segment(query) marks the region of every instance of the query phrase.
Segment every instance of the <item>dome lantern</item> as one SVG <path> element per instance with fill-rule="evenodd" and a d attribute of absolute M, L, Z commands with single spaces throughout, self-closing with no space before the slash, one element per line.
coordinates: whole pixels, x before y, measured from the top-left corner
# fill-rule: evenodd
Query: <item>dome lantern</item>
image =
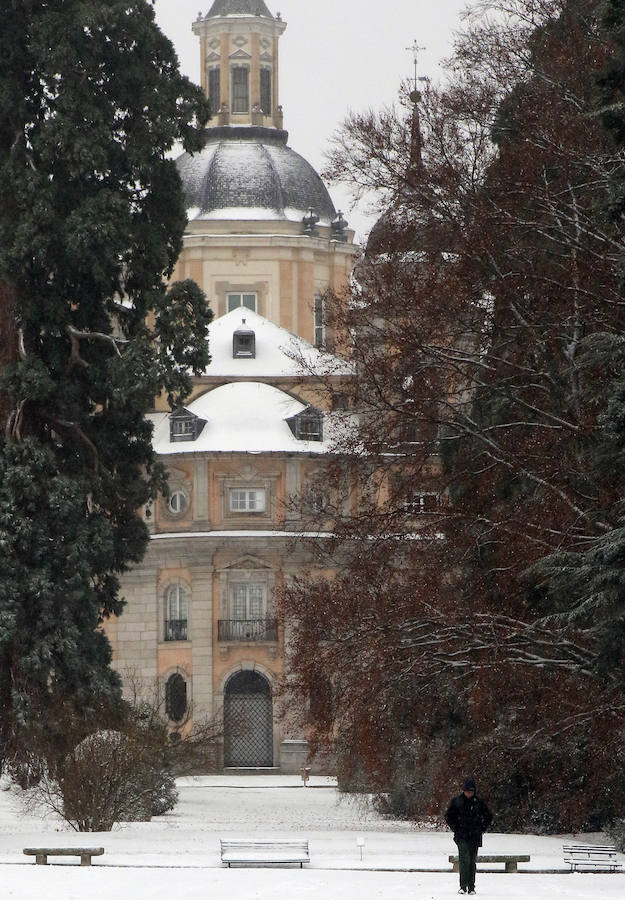
<path fill-rule="evenodd" d="M 199 15 L 193 26 L 193 30 L 200 40 L 202 86 L 211 103 L 213 118 L 208 126 L 247 125 L 282 128 L 282 113 L 279 102 L 279 65 L 278 42 L 287 25 L 278 15 L 274 17 L 263 0 L 215 0 L 206 16 Z"/>

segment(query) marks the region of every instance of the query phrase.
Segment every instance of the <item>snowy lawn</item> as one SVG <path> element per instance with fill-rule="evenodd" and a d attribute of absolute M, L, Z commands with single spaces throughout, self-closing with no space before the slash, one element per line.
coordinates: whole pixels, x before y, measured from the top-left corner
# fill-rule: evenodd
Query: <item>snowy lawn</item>
<path fill-rule="evenodd" d="M 24 812 L 16 797 L 9 791 L 0 792 L 0 852 L 2 896 L 26 900 L 109 900 L 113 897 L 162 900 L 177 896 L 190 900 L 314 900 L 348 898 L 352 900 L 404 900 L 408 897 L 438 899 L 457 895 L 458 875 L 451 872 L 447 857 L 455 849 L 449 833 L 382 819 L 366 804 L 340 798 L 330 779 L 313 778 L 309 788 L 303 788 L 298 778 L 274 776 L 208 777 L 179 780 L 180 803 L 173 813 L 149 823 L 128 823 L 107 834 L 77 835 L 53 817 L 44 821 Z M 565 838 L 492 834 L 486 835 L 483 853 L 529 853 L 532 861 L 519 869 L 557 869 L 558 874 L 504 874 L 478 873 L 477 886 L 478 896 L 512 900 L 530 897 L 534 900 L 610 900 L 625 897 L 625 874 L 567 874 L 560 849 Z M 219 859 L 219 837 L 252 836 L 288 837 L 292 834 L 309 839 L 311 862 L 307 868 L 222 868 Z M 77 860 L 60 860 L 44 868 L 22 854 L 26 846 L 104 846 L 106 855 L 94 859 L 92 868 L 80 867 Z M 578 840 L 601 842 L 602 835 L 584 835 Z M 360 835 L 365 840 L 362 863 L 356 840 Z M 445 871 L 406 871 L 413 868 Z"/>

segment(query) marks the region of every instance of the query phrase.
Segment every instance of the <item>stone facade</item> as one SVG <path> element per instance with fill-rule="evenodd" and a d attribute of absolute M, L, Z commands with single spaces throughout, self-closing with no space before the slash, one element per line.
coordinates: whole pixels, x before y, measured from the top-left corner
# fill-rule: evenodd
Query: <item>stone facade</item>
<path fill-rule="evenodd" d="M 142 512 L 152 535 L 145 560 L 124 578 L 122 592 L 128 602 L 122 617 L 105 625 L 114 650 L 114 664 L 129 683 L 137 679 L 166 693 L 171 676 L 182 676 L 193 718 L 224 719 L 223 763 L 234 768 L 273 767 L 285 772 L 298 771 L 308 757 L 305 735 L 291 732 L 277 709 L 276 688 L 284 673 L 284 629 L 275 622 L 275 594 L 287 578 L 311 565 L 301 545 L 293 545 L 293 532 L 306 528 L 294 499 L 326 463 L 330 446 L 324 434 L 298 433 L 291 420 L 310 411 L 327 424 L 331 406 L 313 367 L 331 358 L 319 350 L 328 339 L 322 320 L 321 297 L 328 288 L 339 292 L 346 287 L 356 252 L 352 234 L 335 212 L 325 188 L 309 165 L 286 147 L 278 98 L 278 41 L 286 26 L 262 4 L 261 15 L 246 15 L 246 0 L 216 0 L 207 16 L 198 18 L 192 29 L 199 36 L 204 88 L 219 83 L 221 112 L 209 125 L 206 157 L 182 160 L 180 168 L 189 203 L 189 225 L 173 280 L 192 278 L 206 291 L 215 315 L 210 338 L 212 361 L 205 374 L 195 380 L 193 393 L 177 420 L 159 399 L 154 414 L 155 446 L 169 472 L 171 494 Z M 232 67 L 248 70 L 248 112 L 232 112 Z M 252 332 L 257 346 L 249 359 L 237 358 L 233 334 L 243 327 Z M 234 159 L 246 140 L 249 145 L 249 184 L 222 162 Z M 262 68 L 271 72 L 271 111 L 259 113 Z M 263 207 L 253 197 L 265 197 L 263 177 L 286 203 Z M 217 171 L 232 181 L 213 190 L 209 183 Z M 337 365 L 334 381 L 351 377 L 349 367 Z M 295 357 L 306 357 L 307 366 L 298 368 Z M 231 206 L 215 208 L 222 196 Z"/>

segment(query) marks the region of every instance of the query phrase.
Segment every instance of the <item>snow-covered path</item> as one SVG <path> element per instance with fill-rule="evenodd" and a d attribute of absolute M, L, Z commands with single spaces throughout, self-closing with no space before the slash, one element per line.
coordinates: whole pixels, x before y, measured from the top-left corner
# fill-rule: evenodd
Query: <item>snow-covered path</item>
<path fill-rule="evenodd" d="M 404 900 L 408 897 L 438 899 L 457 895 L 457 875 L 450 872 L 447 857 L 454 849 L 448 831 L 413 827 L 403 822 L 386 821 L 365 804 L 339 798 L 331 780 L 314 778 L 311 787 L 302 789 L 299 779 L 283 777 L 214 777 L 179 780 L 181 800 L 175 812 L 149 823 L 128 823 L 109 834 L 77 835 L 52 818 L 43 821 L 25 812 L 12 792 L 0 792 L 0 872 L 2 896 L 26 900 L 109 900 L 113 897 L 158 900 L 177 896 L 189 900 L 273 900 L 282 896 L 298 900 L 333 900 L 351 895 L 359 900 Z M 625 875 L 567 874 L 561 855 L 562 837 L 487 834 L 484 853 L 528 852 L 532 861 L 520 869 L 561 869 L 561 874 L 478 874 L 478 893 L 481 897 L 543 900 L 610 900 L 625 897 Z M 294 834 L 309 838 L 311 865 L 305 870 L 290 868 L 222 869 L 219 860 L 219 837 L 262 835 L 285 837 Z M 42 868 L 22 854 L 24 846 L 104 846 L 106 852 L 89 868 L 82 868 L 74 861 Z M 365 843 L 362 863 L 356 837 L 363 836 Z M 440 870 L 415 872 L 408 869 Z"/>

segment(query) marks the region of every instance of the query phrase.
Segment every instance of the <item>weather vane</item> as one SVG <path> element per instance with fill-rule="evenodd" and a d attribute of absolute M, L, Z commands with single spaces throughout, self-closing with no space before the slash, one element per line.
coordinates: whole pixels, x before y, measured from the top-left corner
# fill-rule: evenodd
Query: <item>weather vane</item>
<path fill-rule="evenodd" d="M 426 79 L 418 78 L 418 67 L 419 55 L 420 51 L 424 50 L 427 48 L 419 46 L 416 40 L 415 40 L 412 46 L 405 49 L 413 54 L 414 68 L 414 87 L 415 91 L 418 90 L 418 81 L 423 81 Z"/>

